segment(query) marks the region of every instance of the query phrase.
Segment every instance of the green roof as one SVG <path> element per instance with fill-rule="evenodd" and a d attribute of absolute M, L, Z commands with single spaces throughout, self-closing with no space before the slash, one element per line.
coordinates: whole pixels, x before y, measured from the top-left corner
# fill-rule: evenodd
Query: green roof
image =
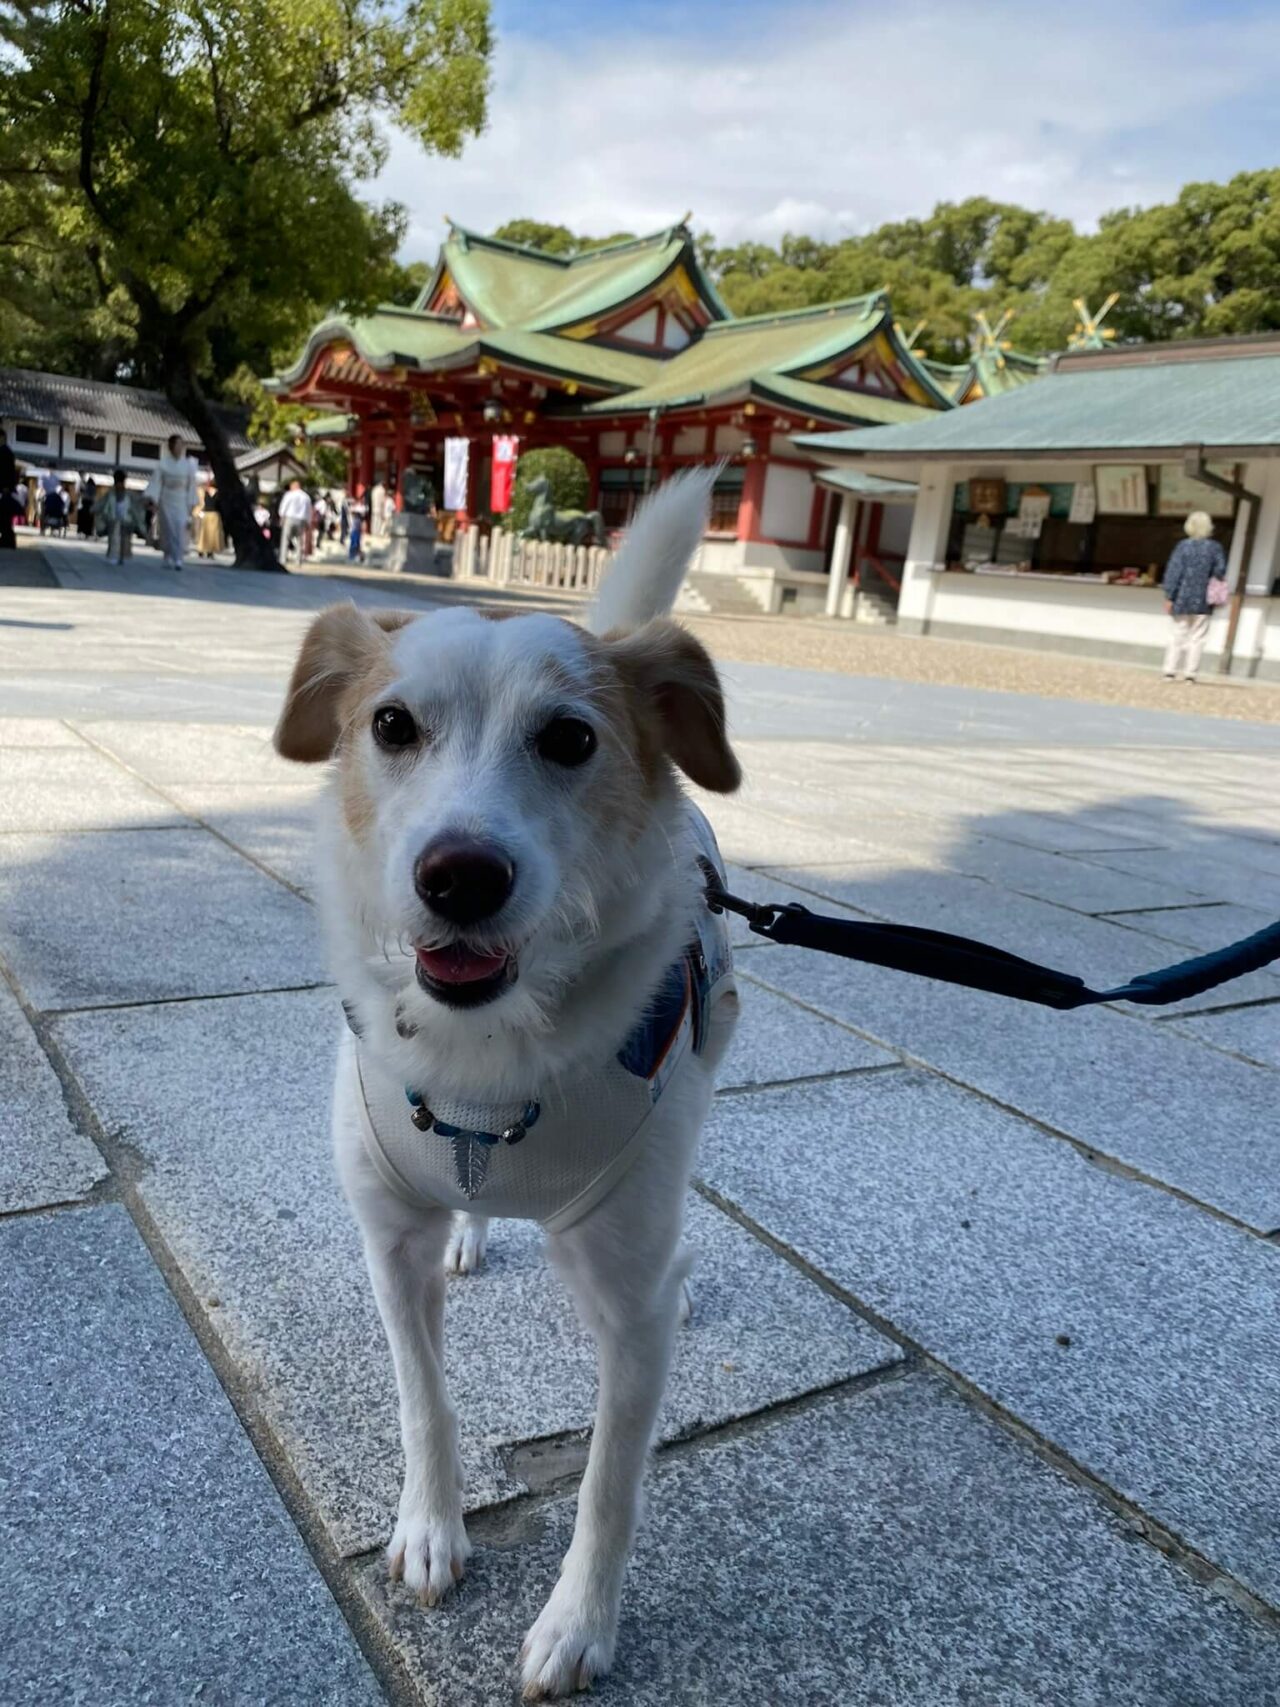
<path fill-rule="evenodd" d="M 1185 359 L 1174 344 L 1156 354 L 1144 351 L 1140 360 L 1117 359 L 1123 352 L 1108 351 L 1095 358 L 1065 358 L 1041 383 L 1019 387 L 960 409 L 932 414 L 905 426 L 798 436 L 794 442 L 822 458 L 868 457 L 880 462 L 1113 453 L 1165 456 L 1195 445 L 1222 452 L 1280 449 L 1280 356 L 1221 355 L 1214 359 Z"/>
<path fill-rule="evenodd" d="M 303 424 L 303 433 L 306 438 L 314 440 L 345 437 L 354 430 L 353 417 L 345 412 L 318 417 Z"/>
<path fill-rule="evenodd" d="M 880 292 L 847 301 L 813 308 L 725 321 L 708 327 L 699 340 L 672 358 L 657 364 L 648 382 L 623 397 L 591 405 L 593 412 L 646 412 L 650 409 L 732 401 L 755 396 L 832 418 L 884 423 L 912 420 L 928 406 L 797 377 L 882 333 L 894 339 L 896 352 L 916 378 L 918 365 L 894 337 L 888 299 Z M 930 379 L 927 389 L 937 390 Z"/>
<path fill-rule="evenodd" d="M 854 466 L 814 470 L 814 479 L 818 485 L 859 497 L 879 501 L 914 502 L 919 489 L 915 482 L 891 479 L 866 473 Z"/>
<path fill-rule="evenodd" d="M 698 261 L 690 233 L 682 225 L 642 238 L 625 240 L 569 256 L 556 256 L 454 227 L 444 245 L 435 275 L 418 300 L 429 302 L 446 271 L 463 299 L 485 327 L 548 331 L 569 326 L 610 311 L 645 293 L 682 263 L 714 319 L 728 314 Z"/>
<path fill-rule="evenodd" d="M 368 317 L 328 320 L 314 330 L 298 361 L 278 378 L 277 389 L 301 380 L 318 349 L 333 342 L 347 342 L 372 369 L 385 371 L 399 366 L 434 373 L 472 365 L 484 357 L 549 376 L 576 380 L 604 391 L 627 390 L 643 383 L 660 364 L 658 359 L 582 341 L 519 329 L 494 331 L 464 329 L 454 320 L 397 307 L 384 307 Z"/>
<path fill-rule="evenodd" d="M 911 421 L 922 413 L 952 406 L 940 379 L 904 345 L 894 325 L 888 296 L 880 291 L 843 302 L 739 319 L 731 317 L 700 268 L 689 231 L 682 225 L 646 238 L 622 241 L 571 257 L 554 256 L 453 227 L 434 274 L 414 308 L 387 305 L 364 317 L 335 316 L 316 328 L 296 363 L 268 385 L 285 393 L 301 383 L 325 347 L 346 345 L 374 373 L 436 374 L 472 369 L 487 358 L 498 366 L 585 392 L 577 408 L 615 414 L 757 401 L 831 423 L 882 425 Z M 712 317 L 679 352 L 621 347 L 598 334 L 599 323 L 634 303 L 651 302 L 678 268 Z M 435 300 L 447 275 L 469 313 L 434 314 L 421 305 Z M 862 388 L 837 383 L 834 374 L 863 353 L 876 352 Z M 907 396 L 874 390 L 875 374 L 892 368 L 905 377 Z M 341 402 L 344 382 L 340 371 L 321 393 Z"/>

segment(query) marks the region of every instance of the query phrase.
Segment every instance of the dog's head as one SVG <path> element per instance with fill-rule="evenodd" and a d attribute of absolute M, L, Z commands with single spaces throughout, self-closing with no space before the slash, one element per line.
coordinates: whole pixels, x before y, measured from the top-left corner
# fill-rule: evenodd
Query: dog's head
<path fill-rule="evenodd" d="M 607 946 L 618 897 L 661 878 L 678 790 L 676 770 L 710 791 L 732 791 L 741 775 L 726 737 L 723 697 L 714 666 L 699 641 L 662 617 L 603 637 L 546 614 L 498 617 L 459 607 L 418 616 L 342 606 L 321 612 L 305 638 L 274 739 L 284 757 L 303 762 L 335 761 L 337 817 L 359 893 L 349 898 L 381 952 L 412 951 L 418 985 L 432 1003 L 454 1010 L 488 1007 L 547 1018 L 591 954 Z"/>

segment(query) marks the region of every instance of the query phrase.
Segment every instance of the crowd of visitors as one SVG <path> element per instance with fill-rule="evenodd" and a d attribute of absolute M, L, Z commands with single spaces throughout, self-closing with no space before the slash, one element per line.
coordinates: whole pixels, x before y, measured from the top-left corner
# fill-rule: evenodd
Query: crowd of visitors
<path fill-rule="evenodd" d="M 0 550 L 16 546 L 16 528 L 22 526 L 53 536 L 65 535 L 71 527 L 86 541 L 101 537 L 106 543 L 106 563 L 116 567 L 130 557 L 136 540 L 160 551 L 165 568 L 181 569 L 188 554 L 212 563 L 231 543 L 221 498 L 213 479 L 201 484 L 197 463 L 176 435 L 169 440 L 149 482 L 116 468 L 109 484 L 88 471 L 73 479 L 49 470 L 27 476 L 19 464 L 4 429 L 0 427 Z M 352 562 L 362 562 L 369 504 L 363 497 L 314 487 L 310 492 L 295 478 L 285 490 L 263 493 L 253 478 L 247 485 L 254 519 L 282 566 L 305 563 L 327 543 L 338 546 Z"/>

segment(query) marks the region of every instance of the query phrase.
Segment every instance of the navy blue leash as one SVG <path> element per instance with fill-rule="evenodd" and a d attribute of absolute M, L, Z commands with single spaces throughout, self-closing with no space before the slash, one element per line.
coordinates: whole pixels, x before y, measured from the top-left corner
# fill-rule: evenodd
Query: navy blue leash
<path fill-rule="evenodd" d="M 815 950 L 1061 1010 L 1119 1001 L 1158 1006 L 1190 998 L 1280 959 L 1280 920 L 1234 945 L 1135 978 L 1121 987 L 1104 991 L 1091 990 L 1079 977 L 1040 965 L 971 939 L 917 927 L 862 922 L 816 914 L 797 904 L 755 904 L 730 894 L 715 881 L 708 881 L 707 900 L 713 911 L 729 910 L 746 918 L 753 932 L 776 943 Z"/>

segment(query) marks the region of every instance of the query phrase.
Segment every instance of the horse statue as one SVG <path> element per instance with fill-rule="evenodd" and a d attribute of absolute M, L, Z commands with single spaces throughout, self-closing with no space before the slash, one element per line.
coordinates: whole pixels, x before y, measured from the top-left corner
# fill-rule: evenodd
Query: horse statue
<path fill-rule="evenodd" d="M 550 481 L 544 476 L 539 476 L 528 483 L 533 502 L 528 520 L 521 532 L 521 538 L 579 546 L 587 544 L 602 546 L 606 543 L 603 519 L 599 511 L 557 510 L 551 498 Z"/>

